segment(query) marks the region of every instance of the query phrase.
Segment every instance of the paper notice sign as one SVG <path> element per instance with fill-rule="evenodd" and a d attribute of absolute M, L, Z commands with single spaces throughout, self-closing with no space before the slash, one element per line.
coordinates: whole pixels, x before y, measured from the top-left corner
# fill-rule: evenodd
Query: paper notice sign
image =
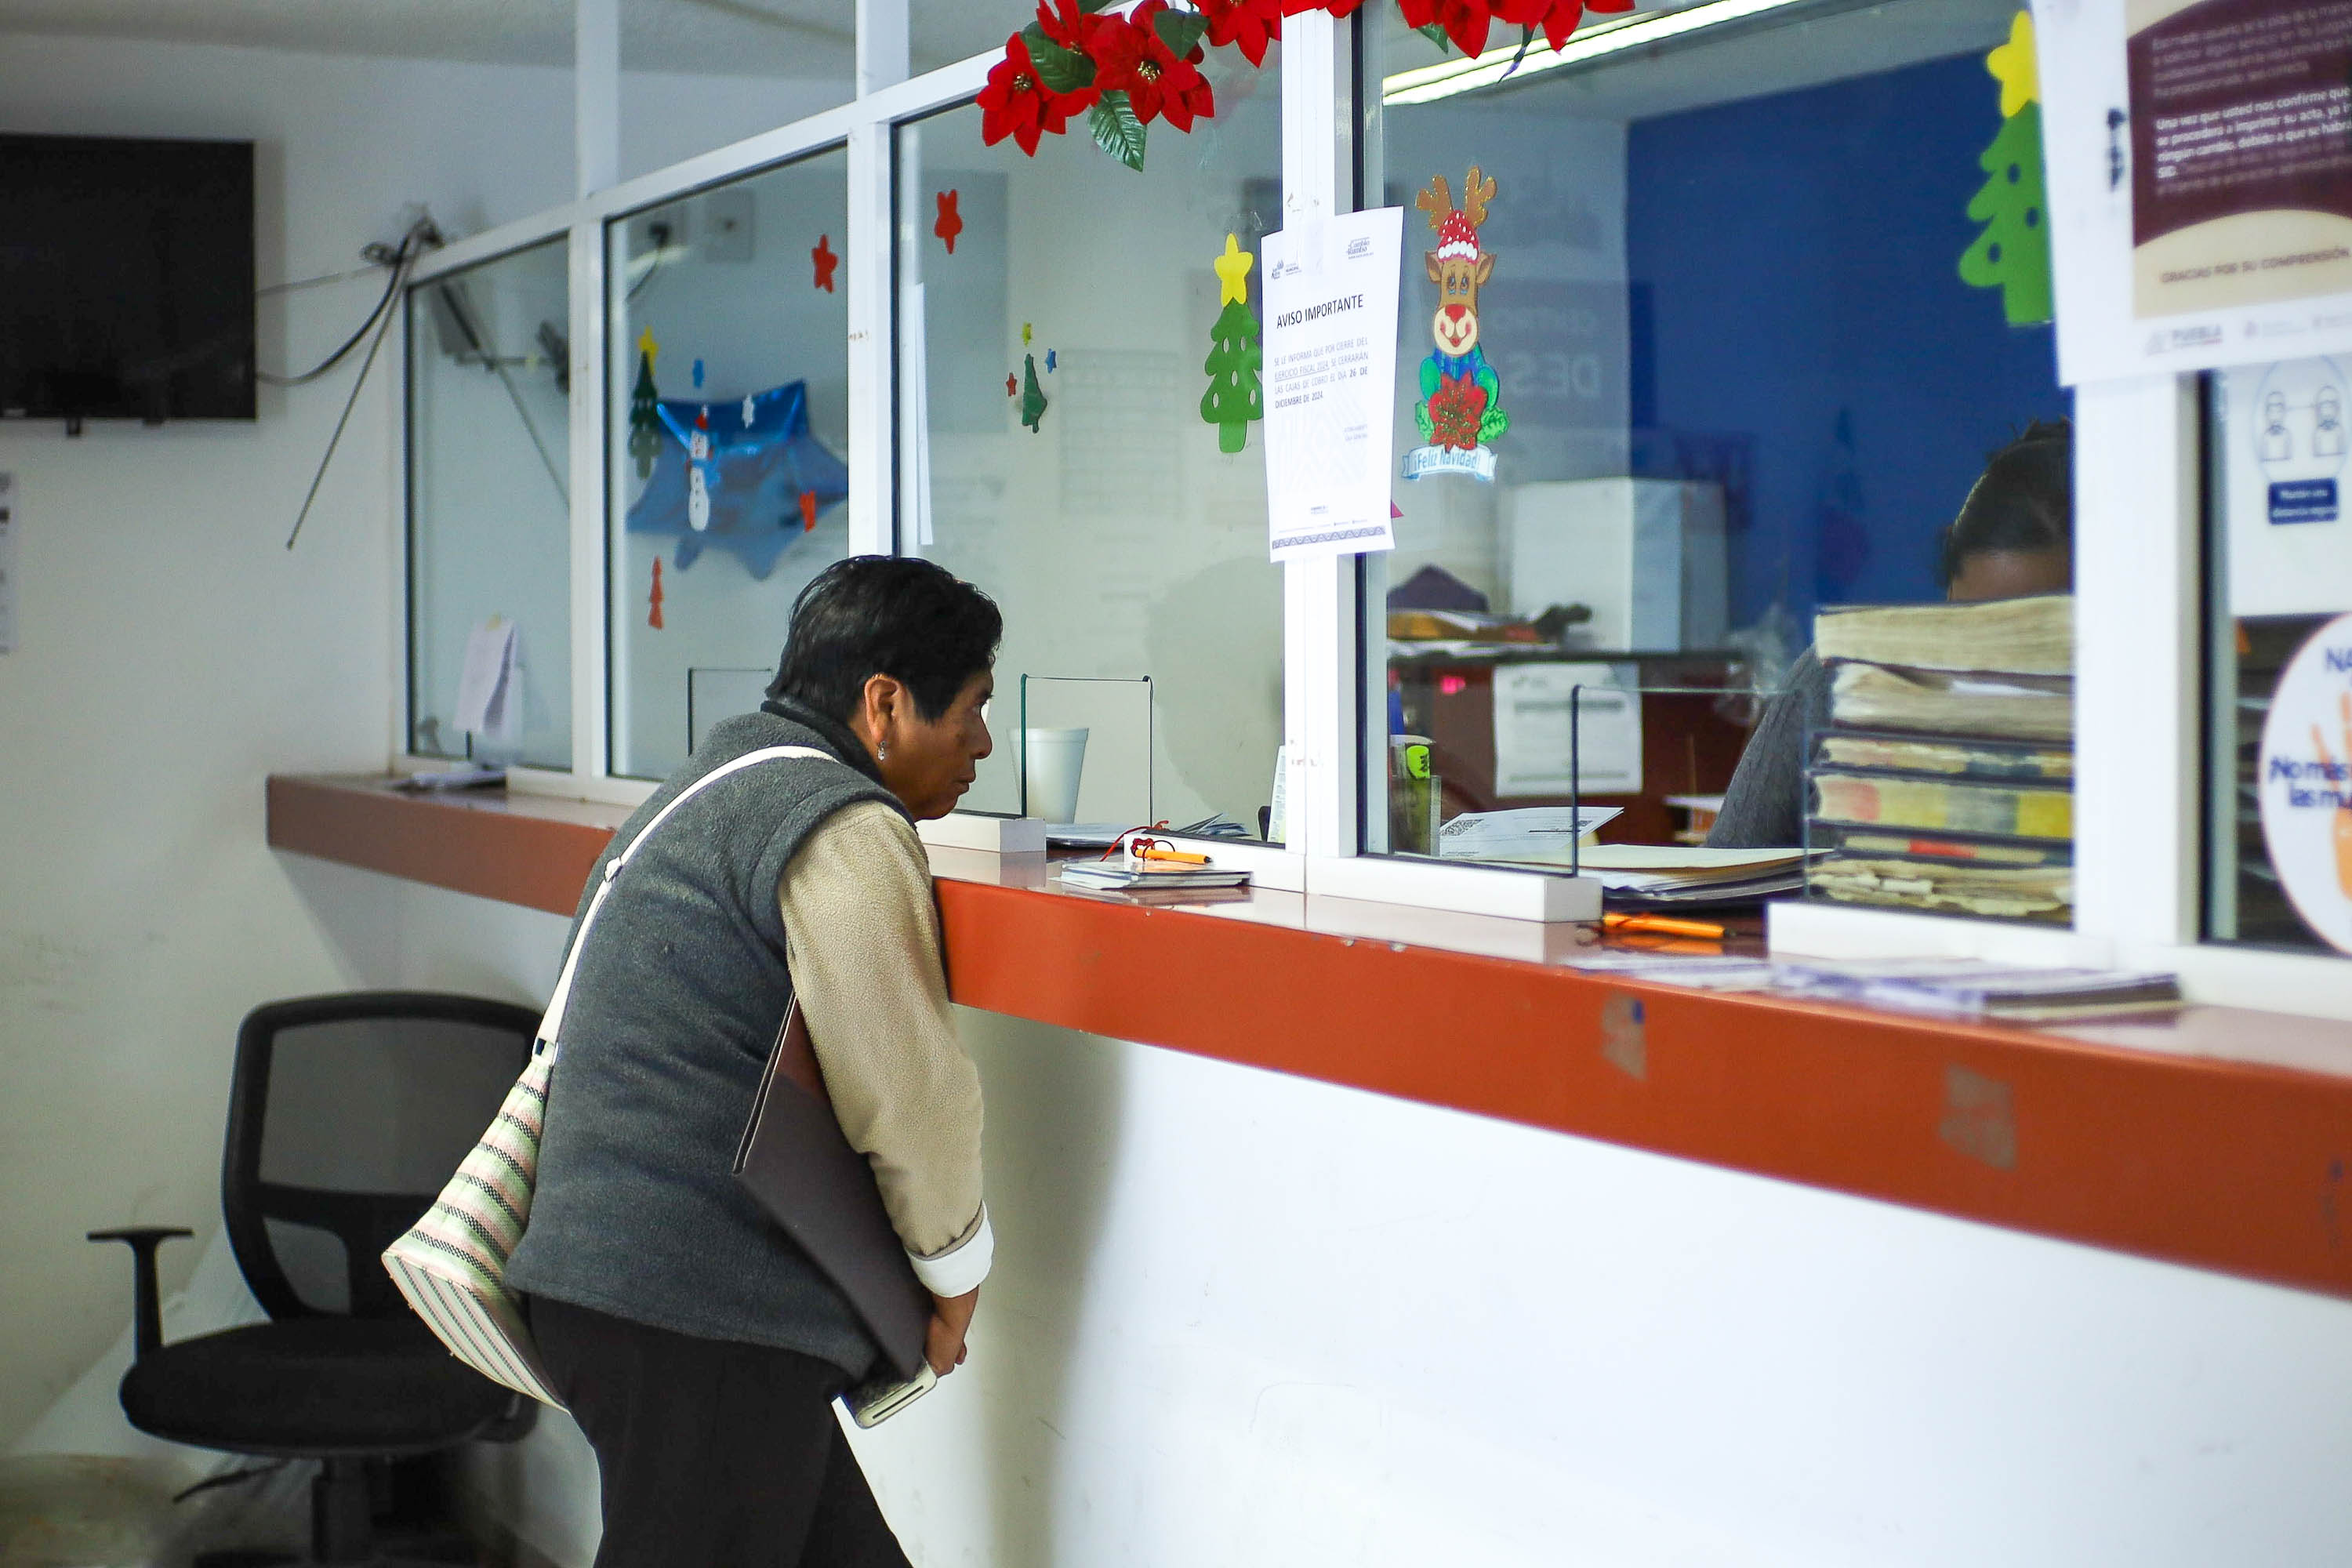
<path fill-rule="evenodd" d="M 1297 225 L 1265 237 L 1265 401 L 1270 553 L 1276 562 L 1393 548 L 1390 495 L 1402 209 L 1389 207 Z"/>
<path fill-rule="evenodd" d="M 1641 700 L 1638 693 L 1624 689 L 1633 683 L 1633 671 L 1598 663 L 1533 663 L 1498 666 L 1494 679 L 1494 726 L 1496 795 L 1509 797 L 1639 794 L 1643 788 Z"/>
<path fill-rule="evenodd" d="M 502 740 L 520 731 L 520 694 L 515 675 L 517 628 L 513 622 L 495 616 L 471 632 L 461 668 L 454 721 L 459 730 Z"/>
<path fill-rule="evenodd" d="M 2352 5 L 2346 0 L 2077 0 L 2035 7 L 2039 79 L 2062 380 L 2067 384 L 2352 351 Z"/>

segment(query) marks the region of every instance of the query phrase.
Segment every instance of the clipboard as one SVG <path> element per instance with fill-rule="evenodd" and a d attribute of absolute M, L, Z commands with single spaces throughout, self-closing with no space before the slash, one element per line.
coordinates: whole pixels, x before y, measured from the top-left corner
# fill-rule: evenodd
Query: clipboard
<path fill-rule="evenodd" d="M 900 1380 L 916 1380 L 928 1367 L 924 1352 L 933 1301 L 915 1272 L 890 1221 L 867 1160 L 849 1145 L 835 1115 L 796 997 L 787 1011 L 733 1161 L 732 1173 L 843 1296 L 880 1350 L 884 1363 Z"/>

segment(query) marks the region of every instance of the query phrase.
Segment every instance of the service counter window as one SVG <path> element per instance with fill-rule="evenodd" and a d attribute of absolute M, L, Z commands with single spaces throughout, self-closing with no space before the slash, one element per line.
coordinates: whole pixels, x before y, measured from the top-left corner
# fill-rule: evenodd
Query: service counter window
<path fill-rule="evenodd" d="M 1537 44 L 1511 71 L 1517 30 L 1481 63 L 1441 58 L 1391 14 L 1367 25 L 1381 110 L 1367 134 L 1366 204 L 1402 206 L 1406 237 L 1395 407 L 1397 549 L 1362 558 L 1365 735 L 1361 841 L 1370 851 L 1566 867 L 1570 801 L 1599 814 L 1602 868 L 1698 861 L 1610 847 L 1782 848 L 1784 885 L 1801 847 L 1836 848 L 1851 828 L 1876 869 L 1848 878 L 1833 896 L 1958 912 L 2016 913 L 2015 900 L 1977 909 L 1924 871 L 2019 830 L 1950 783 L 1951 768 L 2005 769 L 2001 748 L 1909 737 L 1832 771 L 1816 752 L 1838 692 L 1873 680 L 1822 668 L 1809 650 L 1822 610 L 2067 590 L 2067 397 L 2055 380 L 2036 154 L 2011 156 L 2019 141 L 1986 59 L 2020 16 L 2011 0 L 1903 0 L 1879 5 L 1710 5 L 1590 18 L 1559 56 Z M 2000 549 L 2043 548 L 2042 572 L 1955 588 L 1946 540 L 1995 452 L 2031 431 L 2053 443 L 2042 529 L 1994 530 Z M 2066 622 L 2063 601 L 2021 631 L 1961 638 L 1983 671 L 2053 662 L 2049 647 L 2010 651 Z M 1877 709 L 1871 731 L 1966 731 L 1926 710 Z M 1791 721 L 1756 729 L 1771 694 L 1790 688 Z M 2063 753 L 2072 731 L 2062 689 L 2048 747 Z M 1957 660 L 1948 645 L 1909 660 L 1942 671 Z M 2053 849 L 2043 883 L 2063 887 L 2065 853 Z M 1871 657 L 1893 664 L 1905 645 L 1882 637 Z"/>
<path fill-rule="evenodd" d="M 822 568 L 847 554 L 847 153 L 838 147 L 614 218 L 605 225 L 609 306 L 607 414 L 610 772 L 624 777 L 659 779 L 678 764 L 713 721 L 756 708 L 777 663 L 795 595 Z"/>
<path fill-rule="evenodd" d="M 2231 369 L 2208 378 L 2206 428 L 2209 487 L 2207 499 L 2208 802 L 2205 935 L 2210 940 L 2300 952 L 2352 952 L 2352 521 L 2345 514 L 2352 375 L 2339 360 L 2311 359 Z"/>
<path fill-rule="evenodd" d="M 414 755 L 567 770 L 572 765 L 567 457 L 569 452 L 568 276 L 565 241 L 561 237 L 432 279 L 408 290 L 406 306 L 408 668 L 407 750 Z"/>
<path fill-rule="evenodd" d="M 1283 719 L 1282 574 L 1267 561 L 1264 452 L 1258 394 L 1260 236 L 1281 226 L 1280 74 L 1270 58 L 1265 70 L 1211 63 L 1217 113 L 1183 135 L 1152 124 L 1141 171 L 1104 155 L 1077 125 L 1025 156 L 1011 140 L 985 147 L 981 110 L 963 107 L 898 128 L 899 550 L 934 559 L 995 597 L 1006 622 L 991 721 L 996 744 L 964 806 L 1019 812 L 1052 821 L 1187 826 L 1219 817 L 1255 838 L 1272 792 Z"/>

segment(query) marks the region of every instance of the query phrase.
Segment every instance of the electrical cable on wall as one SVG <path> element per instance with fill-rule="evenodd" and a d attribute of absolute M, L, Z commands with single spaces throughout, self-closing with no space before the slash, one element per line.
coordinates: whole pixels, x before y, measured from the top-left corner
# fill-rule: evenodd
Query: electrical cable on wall
<path fill-rule="evenodd" d="M 425 247 L 441 243 L 440 234 L 428 215 L 419 215 L 394 254 L 392 274 L 383 298 L 355 334 L 314 370 L 289 378 L 263 377 L 274 384 L 299 385 L 318 378 L 345 357 L 372 327 L 374 334 L 285 544 L 289 552 L 294 547 L 383 340 L 400 312 L 393 308 Z"/>
<path fill-rule="evenodd" d="M 385 289 L 365 320 L 345 342 L 311 370 L 286 376 L 257 370 L 257 379 L 266 384 L 283 387 L 304 385 L 323 376 L 345 358 L 395 304 L 399 284 L 407 268 L 425 246 L 439 247 L 443 237 L 428 215 L 419 215 L 395 247 L 373 243 L 362 252 L 372 263 L 390 268 Z M 278 286 L 280 291 L 333 279 L 319 279 Z M 356 274 L 347 273 L 336 277 L 349 277 Z"/>

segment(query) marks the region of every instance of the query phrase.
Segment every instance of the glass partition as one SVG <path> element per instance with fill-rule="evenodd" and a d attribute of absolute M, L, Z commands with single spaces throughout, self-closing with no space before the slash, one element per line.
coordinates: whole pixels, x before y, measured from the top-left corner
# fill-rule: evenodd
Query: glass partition
<path fill-rule="evenodd" d="M 1268 558 L 1262 432 L 1255 392 L 1260 268 L 1242 262 L 1281 220 L 1280 73 L 1269 63 L 1212 77 L 1218 113 L 1184 136 L 1155 124 L 1140 173 L 1108 159 L 1076 127 L 1025 157 L 1012 142 L 984 147 L 979 110 L 964 107 L 899 129 L 898 152 L 901 429 L 900 550 L 936 560 L 996 597 L 1006 617 L 992 721 L 997 742 L 966 808 L 1021 811 L 1024 750 L 1035 752 L 1028 814 L 1127 826 L 1162 819 L 1181 828 L 1220 815 L 1255 837 L 1271 796 L 1283 717 L 1282 580 Z"/>
<path fill-rule="evenodd" d="M 607 226 L 610 368 L 607 458 L 611 500 L 608 586 L 611 772 L 625 777 L 661 778 L 679 763 L 713 721 L 756 706 L 781 653 L 793 598 L 812 576 L 847 552 L 847 154 L 837 148 L 614 218 Z"/>
<path fill-rule="evenodd" d="M 2210 939 L 2306 952 L 2352 952 L 2352 521 L 2346 518 L 2347 410 L 2352 408 L 2352 369 L 2337 359 L 2308 359 L 2229 370 L 2209 378 L 2207 407 L 2207 586 L 2208 710 L 2206 933 Z"/>
<path fill-rule="evenodd" d="M 1780 758 L 1740 790 L 1770 792 L 1769 822 L 1730 843 L 1795 849 L 1804 843 L 1806 744 L 1825 715 L 1819 667 L 1803 656 L 1822 606 L 1940 600 L 1939 542 L 1994 450 L 2037 421 L 2064 417 L 2046 308 L 1962 263 L 1987 228 L 1971 212 L 2005 121 L 1986 52 L 2007 38 L 2019 8 L 2006 0 L 1897 0 L 1891 5 L 1688 5 L 1668 29 L 1650 12 L 1590 19 L 1564 58 L 1538 46 L 1516 70 L 1464 68 L 1389 17 L 1372 45 L 1384 104 L 1371 152 L 1374 199 L 1405 208 L 1407 239 L 1395 400 L 1397 550 L 1365 559 L 1365 845 L 1370 850 L 1565 862 L 1561 818 L 1486 816 L 1570 803 L 1613 813 L 1601 843 L 1687 847 L 1706 842 L 1769 697 L 1794 679 L 1810 693 L 1801 720 L 1765 731 Z M 2006 166 L 2038 187 L 2037 161 Z"/>
<path fill-rule="evenodd" d="M 406 298 L 408 428 L 408 749 L 415 754 L 567 770 L 572 765 L 568 487 L 569 301 L 566 241 L 560 237 L 411 288 Z"/>

